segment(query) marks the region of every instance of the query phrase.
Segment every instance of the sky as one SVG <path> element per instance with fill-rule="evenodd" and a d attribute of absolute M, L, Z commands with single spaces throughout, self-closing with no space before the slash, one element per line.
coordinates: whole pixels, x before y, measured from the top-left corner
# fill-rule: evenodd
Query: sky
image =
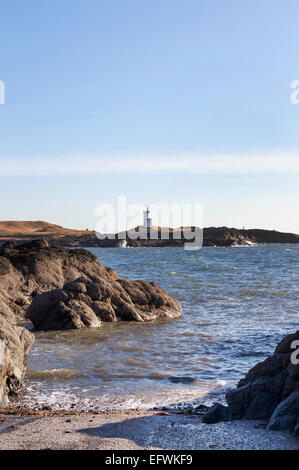
<path fill-rule="evenodd" d="M 61 0 L 16 0 L 1 2 L 0 21 L 0 82 L 5 85 L 5 103 L 0 105 L 0 220 L 44 220 L 68 227 L 93 229 L 97 223 L 96 208 L 103 203 L 116 204 L 118 196 L 126 196 L 129 204 L 203 204 L 204 226 L 226 226 L 273 229 L 299 233 L 299 105 L 291 104 L 292 82 L 299 79 L 298 28 L 299 5 L 297 0 L 254 0 L 243 2 L 235 0 Z"/>

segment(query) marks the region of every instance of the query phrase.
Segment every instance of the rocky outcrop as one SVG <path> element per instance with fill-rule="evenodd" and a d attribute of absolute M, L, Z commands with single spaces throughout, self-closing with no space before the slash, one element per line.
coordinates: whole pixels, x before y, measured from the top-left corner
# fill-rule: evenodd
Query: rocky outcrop
<path fill-rule="evenodd" d="M 242 419 L 259 419 L 268 421 L 268 428 L 274 430 L 288 430 L 298 434 L 299 422 L 299 351 L 296 356 L 295 348 L 299 349 L 299 330 L 296 333 L 286 336 L 278 345 L 273 355 L 262 362 L 254 366 L 239 383 L 236 389 L 228 392 L 226 396 L 228 407 L 220 407 L 220 405 L 214 405 L 206 414 L 204 418 L 204 422 L 209 423 L 225 420 Z"/>
<path fill-rule="evenodd" d="M 203 246 L 223 246 L 227 247 L 234 246 L 250 246 L 262 243 L 289 243 L 294 244 L 299 243 L 299 235 L 268 230 L 254 229 L 242 229 L 223 227 L 209 227 L 203 229 L 202 238 L 202 242 Z M 119 240 L 126 240 L 126 246 L 137 247 L 166 247 L 170 246 L 177 247 L 182 247 L 190 243 L 194 243 L 194 228 L 182 228 L 174 229 L 154 227 L 151 231 L 147 231 L 139 227 L 130 231 L 118 234 L 114 238 L 99 240 L 97 245 L 103 247 L 112 247 L 119 246 Z M 199 244 L 200 238 L 198 231 L 196 239 Z M 136 239 L 136 230 L 141 235 Z"/>
<path fill-rule="evenodd" d="M 274 243 L 286 243 L 295 244 L 299 243 L 299 235 L 290 233 L 286 233 L 273 230 L 251 229 L 240 229 L 224 227 L 211 227 L 203 229 L 203 245 L 206 246 L 249 246 L 253 244 Z"/>
<path fill-rule="evenodd" d="M 18 396 L 22 387 L 22 381 L 25 371 L 26 361 L 29 349 L 34 340 L 34 336 L 28 331 L 25 328 L 14 325 L 14 316 L 7 306 L 0 300 L 0 407 L 4 407 L 10 399 Z"/>
<path fill-rule="evenodd" d="M 19 394 L 27 356 L 30 347 L 35 337 L 25 328 L 16 325 L 16 321 L 24 318 L 29 307 L 29 317 L 37 329 L 61 329 L 80 328 L 84 326 L 100 326 L 101 321 L 113 321 L 124 320 L 147 321 L 159 318 L 181 316 L 181 305 L 153 282 L 137 281 L 131 282 L 120 279 L 114 270 L 102 266 L 91 252 L 81 249 L 67 249 L 50 245 L 46 240 L 35 240 L 28 243 L 19 245 L 13 242 L 6 243 L 0 249 L 0 406 L 4 406 L 10 398 Z"/>
<path fill-rule="evenodd" d="M 100 326 L 102 321 L 112 322 L 123 321 L 137 321 L 142 322 L 154 320 L 158 318 L 175 318 L 181 316 L 181 305 L 171 297 L 154 282 L 150 283 L 143 281 L 130 281 L 92 276 L 82 276 L 71 283 L 66 283 L 63 288 L 50 291 L 35 297 L 28 311 L 28 316 L 36 329 L 42 330 L 57 329 L 69 329 Z"/>
<path fill-rule="evenodd" d="M 114 270 L 102 266 L 91 252 L 81 249 L 67 249 L 50 245 L 46 240 L 37 240 L 20 245 L 11 242 L 4 245 L 0 248 L 0 298 L 10 309 L 14 314 L 17 319 L 22 319 L 33 298 L 40 293 L 57 288 L 62 288 L 65 283 L 73 281 L 82 275 L 93 276 L 100 276 L 110 279 L 118 278 Z"/>
<path fill-rule="evenodd" d="M 16 316 L 13 309 L 10 308 L 10 305 L 14 306 L 14 302 L 9 301 L 10 296 L 14 297 L 18 301 L 19 297 L 17 292 L 21 289 L 16 280 L 20 277 L 16 275 L 10 262 L 6 257 L 4 252 L 1 249 L 0 262 L 0 407 L 5 406 L 11 397 L 17 397 L 21 390 L 21 382 L 25 372 L 26 360 L 29 349 L 34 340 L 34 336 L 24 328 L 16 325 Z"/>
<path fill-rule="evenodd" d="M 50 245 L 46 240 L 39 240 L 20 245 L 9 243 L 0 248 L 0 297 L 17 319 L 23 318 L 27 310 L 29 318 L 37 329 L 59 329 L 80 328 L 84 326 L 99 326 L 102 321 L 139 321 L 143 322 L 166 317 L 174 318 L 181 315 L 181 305 L 155 284 L 142 281 L 122 281 L 114 270 L 102 266 L 91 252 L 81 249 L 68 249 Z"/>
<path fill-rule="evenodd" d="M 21 389 L 21 381 L 24 374 L 27 355 L 30 347 L 34 340 L 34 336 L 25 329 L 16 325 L 17 320 L 23 319 L 29 306 L 36 295 L 47 290 L 63 286 L 66 282 L 74 280 L 86 272 L 96 275 L 104 275 L 108 278 L 118 277 L 113 270 L 105 269 L 90 252 L 83 250 L 66 250 L 62 248 L 52 247 L 44 240 L 38 240 L 21 245 L 17 245 L 13 242 L 6 243 L 0 249 L 0 405 L 4 406 L 10 398 L 17 395 Z"/>

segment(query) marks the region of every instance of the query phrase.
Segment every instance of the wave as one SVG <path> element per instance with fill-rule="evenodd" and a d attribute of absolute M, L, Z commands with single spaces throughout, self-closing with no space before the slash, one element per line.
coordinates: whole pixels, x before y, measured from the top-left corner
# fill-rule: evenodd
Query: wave
<path fill-rule="evenodd" d="M 76 378 L 85 377 L 87 376 L 83 374 L 76 371 L 77 370 L 61 368 L 62 369 L 53 369 L 47 370 L 47 369 L 42 371 L 38 370 L 28 367 L 26 371 L 26 378 L 35 379 L 57 378 L 63 379 Z"/>
<path fill-rule="evenodd" d="M 153 391 L 136 391 L 134 394 L 130 393 L 109 393 L 97 392 L 97 387 L 93 390 L 76 387 L 71 394 L 69 389 L 59 389 L 50 391 L 48 387 L 36 388 L 33 383 L 27 389 L 25 394 L 20 401 L 18 405 L 38 410 L 48 405 L 52 410 L 61 410 L 83 411 L 88 412 L 96 410 L 106 411 L 117 410 L 131 410 L 142 409 L 147 410 L 168 408 L 169 410 L 182 411 L 186 408 L 194 408 L 198 405 L 204 404 L 210 406 L 216 401 L 225 404 L 225 393 L 227 390 L 227 382 L 223 380 L 218 380 L 212 383 L 199 382 L 197 388 L 189 387 L 190 383 L 184 383 L 185 387 L 179 388 L 165 387 L 153 393 Z"/>

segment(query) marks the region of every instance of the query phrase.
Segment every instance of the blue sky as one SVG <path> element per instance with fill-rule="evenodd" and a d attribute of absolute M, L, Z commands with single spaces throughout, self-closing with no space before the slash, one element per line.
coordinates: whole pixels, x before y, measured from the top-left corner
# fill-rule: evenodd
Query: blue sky
<path fill-rule="evenodd" d="M 5 83 L 6 101 L 0 108 L 0 219 L 5 220 L 44 220 L 76 228 L 93 228 L 96 222 L 95 209 L 100 202 L 115 202 L 118 195 L 126 195 L 129 202 L 150 203 L 203 203 L 205 225 L 226 225 L 271 228 L 299 232 L 298 208 L 299 166 L 299 107 L 290 103 L 291 82 L 299 78 L 298 44 L 299 40 L 298 20 L 299 6 L 297 0 L 252 0 L 248 2 L 215 0 L 73 0 L 51 1 L 16 0 L 2 3 L 0 19 L 0 79 Z"/>

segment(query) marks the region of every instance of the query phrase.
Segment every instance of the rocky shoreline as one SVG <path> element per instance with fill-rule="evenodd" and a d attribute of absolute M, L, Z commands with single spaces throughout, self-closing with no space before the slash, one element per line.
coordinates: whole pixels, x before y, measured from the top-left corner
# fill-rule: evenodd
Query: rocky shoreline
<path fill-rule="evenodd" d="M 226 395 L 228 406 L 224 406 L 221 404 L 216 404 L 208 410 L 203 419 L 204 423 L 215 423 L 221 421 L 229 421 L 238 419 L 255 420 L 259 419 L 267 421 L 267 429 L 272 430 L 289 431 L 299 438 L 299 329 L 296 333 L 288 335 L 278 344 L 273 355 L 254 366 L 239 383 L 236 389 L 229 391 Z"/>
<path fill-rule="evenodd" d="M 176 229 L 153 227 L 151 235 L 143 233 L 144 229 L 140 227 L 124 233 L 114 234 L 112 239 L 99 239 L 95 231 L 87 230 L 84 231 L 68 229 L 42 221 L 38 222 L 31 221 L 27 222 L 20 222 L 9 221 L 5 222 L 0 222 L 0 245 L 10 241 L 14 241 L 19 244 L 42 238 L 53 244 L 58 246 L 79 247 L 119 247 L 125 241 L 127 247 L 182 247 L 186 243 L 190 242 L 190 237 L 192 237 L 191 229 L 186 228 L 185 236 L 181 228 Z M 288 243 L 293 244 L 299 243 L 299 235 L 290 233 L 286 233 L 273 230 L 253 229 L 244 229 L 230 228 L 225 227 L 209 227 L 203 229 L 203 246 L 250 246 L 256 244 Z M 136 239 L 136 230 L 139 232 L 141 237 Z M 165 233 L 170 234 L 165 238 Z"/>
<path fill-rule="evenodd" d="M 35 337 L 26 329 L 16 324 L 19 320 L 30 319 L 36 329 L 42 330 L 57 329 L 70 329 L 86 327 L 100 327 L 102 321 L 114 322 L 121 321 L 131 321 L 146 322 L 161 318 L 178 318 L 182 312 L 180 303 L 171 297 L 154 282 L 138 281 L 127 281 L 120 279 L 115 271 L 101 265 L 93 254 L 83 249 L 74 250 L 50 245 L 46 240 L 39 240 L 19 245 L 11 241 L 0 248 L 0 406 L 5 406 L 10 398 L 17 397 L 21 389 L 21 382 L 24 375 L 27 355 Z"/>
<path fill-rule="evenodd" d="M 181 305 L 154 282 L 138 281 L 127 281 L 120 279 L 115 271 L 100 264 L 95 256 L 88 251 L 80 249 L 74 250 L 51 245 L 45 239 L 24 244 L 8 243 L 0 247 L 0 407 L 7 406 L 10 400 L 18 397 L 21 391 L 28 352 L 34 340 L 32 333 L 17 324 L 19 320 L 30 319 L 36 329 L 44 330 L 53 329 L 69 329 L 87 327 L 100 327 L 102 322 L 132 321 L 145 322 L 161 318 L 178 318 L 181 314 Z M 299 364 L 291 362 L 292 345 L 299 342 L 299 330 L 292 335 L 288 335 L 280 342 L 273 355 L 251 369 L 234 390 L 227 393 L 227 407 L 217 404 L 207 410 L 203 408 L 199 411 L 191 410 L 190 414 L 204 414 L 203 423 L 230 422 L 236 420 L 260 420 L 267 421 L 267 430 L 286 430 L 299 437 Z"/>

